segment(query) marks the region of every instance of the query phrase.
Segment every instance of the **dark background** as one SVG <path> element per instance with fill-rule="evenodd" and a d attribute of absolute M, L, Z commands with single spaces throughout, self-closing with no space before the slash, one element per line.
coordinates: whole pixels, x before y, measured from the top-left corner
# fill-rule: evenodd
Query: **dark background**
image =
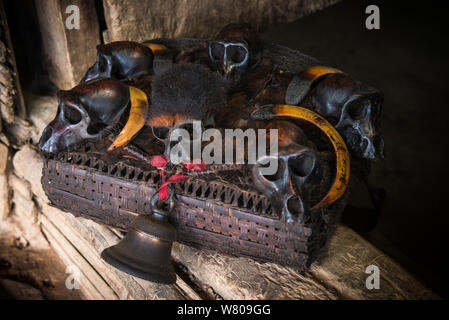
<path fill-rule="evenodd" d="M 449 10 L 437 6 L 436 2 L 362 1 L 345 0 L 336 5 L 290 24 L 279 26 L 263 34 L 263 39 L 292 47 L 317 58 L 324 63 L 344 70 L 356 78 L 381 90 L 385 96 L 382 121 L 382 132 L 386 145 L 386 158 L 373 165 L 372 176 L 376 185 L 385 188 L 387 195 L 385 204 L 376 226 L 372 231 L 362 234 L 376 246 L 394 258 L 407 269 L 442 296 L 448 298 L 447 278 L 448 266 L 446 262 L 447 248 L 449 187 L 448 151 L 449 105 L 447 27 Z M 380 8 L 380 30 L 367 30 L 365 26 L 365 8 L 372 3 Z M 361 189 L 353 194 L 351 202 L 369 205 L 366 190 Z M 372 221 L 373 217 L 361 214 L 366 221 Z M 356 224 L 349 219 L 345 219 L 349 225 Z"/>

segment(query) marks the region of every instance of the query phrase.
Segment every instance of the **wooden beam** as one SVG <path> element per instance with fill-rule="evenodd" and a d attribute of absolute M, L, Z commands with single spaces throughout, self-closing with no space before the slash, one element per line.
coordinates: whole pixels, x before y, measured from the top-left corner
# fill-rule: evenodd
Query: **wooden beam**
<path fill-rule="evenodd" d="M 231 0 L 224 1 L 218 0 L 178 1 L 172 0 L 134 0 L 131 5 L 127 2 L 119 0 L 103 0 L 105 18 L 108 29 L 104 40 L 114 41 L 123 40 L 142 41 L 162 37 L 170 38 L 185 37 L 191 37 L 206 38 L 215 36 L 224 26 L 230 23 L 251 23 L 256 30 L 264 30 L 276 24 L 293 22 L 301 17 L 339 2 L 339 0 Z"/>
<path fill-rule="evenodd" d="M 37 14 L 41 31 L 44 51 L 49 72 L 50 80 L 58 87 L 65 90 L 70 89 L 76 85 L 81 79 L 87 69 L 94 64 L 96 57 L 96 47 L 100 42 L 100 35 L 98 19 L 96 14 L 94 2 L 89 0 L 50 0 L 42 1 L 36 0 L 36 4 Z M 66 21 L 72 13 L 67 13 L 66 10 L 71 4 L 79 8 L 79 29 L 68 29 L 66 25 Z"/>
<path fill-rule="evenodd" d="M 0 0 L 0 93 L 0 103 L 4 120 L 9 123 L 14 122 L 14 116 L 17 115 L 23 119 L 27 118 L 27 112 L 24 100 L 18 72 L 8 24 L 6 14 L 4 10 L 3 0 Z"/>
<path fill-rule="evenodd" d="M 62 259 L 67 266 L 74 265 L 80 270 L 80 289 L 82 294 L 88 299 L 98 300 L 99 299 L 117 299 L 118 297 L 103 279 L 96 271 L 84 258 L 77 250 L 51 222 L 44 215 L 42 218 L 42 230 L 52 246 Z"/>

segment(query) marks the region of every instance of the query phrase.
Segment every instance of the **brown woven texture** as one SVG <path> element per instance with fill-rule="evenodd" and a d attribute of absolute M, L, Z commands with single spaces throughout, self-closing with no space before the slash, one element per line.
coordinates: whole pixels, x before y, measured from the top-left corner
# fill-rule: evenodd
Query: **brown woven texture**
<path fill-rule="evenodd" d="M 342 201 L 330 207 L 305 217 L 304 221 L 288 224 L 281 222 L 273 211 L 269 200 L 262 194 L 249 188 L 245 191 L 233 181 L 215 180 L 207 176 L 201 177 L 194 177 L 176 185 L 178 204 L 170 219 L 177 229 L 177 241 L 200 248 L 207 248 L 231 255 L 249 257 L 262 262 L 272 262 L 301 269 L 307 267 L 316 257 L 325 244 L 334 227 L 336 219 L 343 206 Z M 150 214 L 150 199 L 161 181 L 161 172 L 145 163 L 124 157 L 112 157 L 94 142 L 88 142 L 69 151 L 45 158 L 42 181 L 43 187 L 53 205 L 65 211 L 117 228 L 125 230 L 131 221 L 139 214 Z M 107 139 L 102 139 L 103 143 L 107 143 Z"/>

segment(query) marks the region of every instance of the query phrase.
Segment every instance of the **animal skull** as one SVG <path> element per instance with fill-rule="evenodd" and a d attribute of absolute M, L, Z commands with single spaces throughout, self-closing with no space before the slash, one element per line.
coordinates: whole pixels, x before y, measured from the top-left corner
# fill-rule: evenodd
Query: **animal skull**
<path fill-rule="evenodd" d="M 209 45 L 209 56 L 213 64 L 217 66 L 221 67 L 223 73 L 226 78 L 228 78 L 235 73 L 235 74 L 239 74 L 243 72 L 247 67 L 249 62 L 249 49 L 248 45 L 245 41 L 235 42 L 228 40 L 224 40 L 222 41 L 212 41 Z"/>
<path fill-rule="evenodd" d="M 314 150 L 308 147 L 294 143 L 286 147 L 280 148 L 278 155 L 266 155 L 259 158 L 256 165 L 253 166 L 252 171 L 253 181 L 256 188 L 270 198 L 273 207 L 281 217 L 281 219 L 288 222 L 301 221 L 310 208 L 310 198 L 312 190 L 311 177 L 317 165 L 317 156 Z M 270 160 L 270 158 L 278 161 L 278 169 L 276 173 L 272 175 L 264 175 L 261 170 Z"/>
<path fill-rule="evenodd" d="M 381 109 L 381 103 L 376 101 L 377 97 L 370 97 L 368 98 L 361 95 L 354 95 L 343 107 L 342 112 L 338 124 L 334 127 L 338 130 L 345 133 L 343 134 L 348 137 L 355 136 L 354 139 L 347 139 L 350 149 L 360 148 L 363 158 L 370 159 L 383 158 L 383 153 L 384 145 L 383 138 L 377 133 L 376 126 L 380 117 Z"/>
<path fill-rule="evenodd" d="M 97 138 L 105 127 L 117 121 L 128 106 L 129 98 L 129 91 L 126 85 L 111 79 L 102 80 L 91 82 L 77 86 L 70 90 L 66 91 L 60 91 L 57 93 L 58 103 L 58 110 L 55 117 L 44 130 L 38 145 L 41 151 L 49 153 L 53 153 L 58 152 L 85 139 L 93 139 Z"/>
<path fill-rule="evenodd" d="M 219 71 L 228 79 L 238 80 L 243 73 L 252 65 L 259 50 L 260 42 L 256 32 L 247 24 L 229 24 L 223 28 L 215 38 L 214 40 L 210 41 L 208 46 L 210 59 L 214 68 Z"/>
<path fill-rule="evenodd" d="M 384 143 L 379 131 L 379 121 L 382 109 L 383 96 L 380 92 L 372 88 L 366 87 L 342 74 L 337 74 L 332 76 L 328 77 L 317 84 L 313 97 L 313 104 L 318 112 L 331 122 L 342 136 L 352 154 L 365 159 L 374 159 L 383 158 Z"/>
<path fill-rule="evenodd" d="M 119 41 L 97 46 L 97 58 L 96 62 L 86 73 L 81 82 L 86 82 L 93 79 L 106 78 L 113 78 L 118 80 L 127 79 L 133 79 L 152 74 L 153 70 L 153 54 L 150 48 L 135 42 L 123 41 Z"/>

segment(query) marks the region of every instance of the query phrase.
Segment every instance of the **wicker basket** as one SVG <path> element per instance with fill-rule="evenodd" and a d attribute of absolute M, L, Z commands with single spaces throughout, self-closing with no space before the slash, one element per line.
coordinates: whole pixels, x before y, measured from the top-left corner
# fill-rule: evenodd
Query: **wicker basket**
<path fill-rule="evenodd" d="M 342 208 L 341 201 L 326 209 L 298 223 L 287 224 L 280 221 L 271 208 L 270 201 L 263 195 L 256 191 L 239 189 L 235 184 L 203 178 L 192 178 L 176 185 L 178 205 L 170 219 L 177 229 L 179 242 L 201 248 L 207 248 L 232 255 L 249 257 L 264 262 L 268 261 L 303 269 L 312 262 L 328 238 L 336 219 Z M 149 214 L 149 206 L 150 200 L 161 178 L 160 171 L 144 163 L 138 164 L 130 160 L 108 158 L 107 152 L 100 150 L 92 151 L 99 147 L 92 142 L 45 159 L 43 170 L 42 185 L 53 205 L 65 211 L 117 228 L 125 230 L 130 222 L 139 214 Z"/>

